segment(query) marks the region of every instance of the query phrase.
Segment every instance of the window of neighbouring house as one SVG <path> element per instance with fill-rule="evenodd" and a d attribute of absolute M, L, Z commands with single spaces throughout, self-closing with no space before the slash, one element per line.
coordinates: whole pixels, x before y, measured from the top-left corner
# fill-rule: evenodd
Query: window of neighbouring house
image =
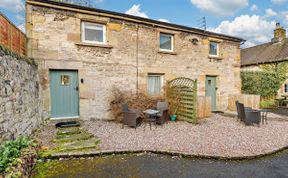
<path fill-rule="evenodd" d="M 287 93 L 288 93 L 288 84 L 285 84 L 284 87 L 284 92 Z"/>
<path fill-rule="evenodd" d="M 210 56 L 218 56 L 219 50 L 219 44 L 216 42 L 210 42 L 209 53 Z"/>
<path fill-rule="evenodd" d="M 172 35 L 160 33 L 160 51 L 165 51 L 172 52 L 173 50 L 173 40 L 174 36 Z"/>
<path fill-rule="evenodd" d="M 151 74 L 149 74 L 148 77 L 148 94 L 151 95 L 161 95 L 161 91 L 163 80 L 163 75 Z"/>
<path fill-rule="evenodd" d="M 82 42 L 88 43 L 101 44 L 105 44 L 106 42 L 106 26 L 101 24 L 86 22 L 82 22 Z"/>

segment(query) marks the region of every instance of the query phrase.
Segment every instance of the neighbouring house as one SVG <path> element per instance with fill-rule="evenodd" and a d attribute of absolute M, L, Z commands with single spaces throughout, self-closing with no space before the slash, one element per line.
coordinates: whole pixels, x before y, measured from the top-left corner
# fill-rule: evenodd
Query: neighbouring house
<path fill-rule="evenodd" d="M 241 70 L 244 71 L 262 71 L 264 66 L 273 65 L 278 65 L 282 63 L 287 63 L 288 61 L 288 38 L 286 38 L 286 30 L 282 27 L 281 27 L 280 23 L 276 23 L 276 28 L 274 31 L 274 37 L 270 42 L 256 46 L 255 46 L 241 50 Z M 283 94 L 288 94 L 288 79 L 287 79 L 280 88 L 278 92 L 278 96 L 285 95 Z M 287 77 L 288 75 L 288 70 L 287 72 Z"/>
<path fill-rule="evenodd" d="M 43 108 L 46 117 L 59 118 L 80 117 L 84 119 L 112 119 L 109 103 L 113 86 L 125 91 L 134 93 L 143 92 L 153 96 L 163 95 L 163 87 L 167 81 L 180 77 L 186 77 L 192 79 L 197 79 L 198 96 L 212 96 L 211 108 L 215 111 L 225 111 L 228 107 L 228 95 L 236 95 L 241 93 L 240 65 L 240 46 L 242 39 L 188 27 L 120 13 L 57 2 L 42 0 L 26 0 L 26 29 L 28 40 L 28 55 L 38 61 L 43 95 Z"/>

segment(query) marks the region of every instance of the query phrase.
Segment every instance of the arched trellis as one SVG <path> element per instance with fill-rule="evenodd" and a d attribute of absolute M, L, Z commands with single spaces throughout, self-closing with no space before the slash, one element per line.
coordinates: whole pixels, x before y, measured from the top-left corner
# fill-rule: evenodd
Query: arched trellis
<path fill-rule="evenodd" d="M 167 91 L 167 97 L 169 104 L 171 113 L 172 112 L 177 112 L 175 113 L 179 119 L 187 121 L 196 124 L 197 122 L 197 80 L 193 80 L 188 78 L 181 77 L 172 80 L 168 82 Z"/>

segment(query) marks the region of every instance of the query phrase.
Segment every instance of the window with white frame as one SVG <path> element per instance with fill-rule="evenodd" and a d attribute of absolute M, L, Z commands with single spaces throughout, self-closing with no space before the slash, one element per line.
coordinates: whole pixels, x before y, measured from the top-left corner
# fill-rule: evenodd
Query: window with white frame
<path fill-rule="evenodd" d="M 159 74 L 148 74 L 148 94 L 151 95 L 161 95 L 161 91 L 163 83 L 163 75 Z"/>
<path fill-rule="evenodd" d="M 288 93 L 288 84 L 285 84 L 284 87 L 284 92 L 287 93 Z"/>
<path fill-rule="evenodd" d="M 209 47 L 209 55 L 212 56 L 218 57 L 219 55 L 219 43 L 211 41 Z"/>
<path fill-rule="evenodd" d="M 88 43 L 101 44 L 105 44 L 106 42 L 106 26 L 102 24 L 93 23 L 87 22 L 82 22 L 82 42 Z"/>
<path fill-rule="evenodd" d="M 174 36 L 172 35 L 161 33 L 160 34 L 160 51 L 174 52 L 172 51 L 174 50 L 173 47 L 174 49 L 173 42 L 174 40 Z"/>

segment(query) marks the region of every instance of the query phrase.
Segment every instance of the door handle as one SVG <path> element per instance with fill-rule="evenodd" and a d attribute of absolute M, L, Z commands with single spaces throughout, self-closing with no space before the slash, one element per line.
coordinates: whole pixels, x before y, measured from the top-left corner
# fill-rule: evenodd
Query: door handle
<path fill-rule="evenodd" d="M 79 87 L 78 86 L 75 88 L 77 92 L 78 90 L 79 92 Z"/>

